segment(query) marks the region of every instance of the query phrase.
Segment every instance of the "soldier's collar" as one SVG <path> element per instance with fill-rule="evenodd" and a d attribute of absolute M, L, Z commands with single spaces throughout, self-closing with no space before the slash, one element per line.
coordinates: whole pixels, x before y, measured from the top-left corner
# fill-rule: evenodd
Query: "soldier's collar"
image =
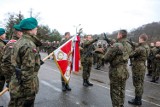
<path fill-rule="evenodd" d="M 143 43 L 139 43 L 139 45 L 145 45 L 147 43 L 145 42 L 141 42 Z"/>
<path fill-rule="evenodd" d="M 122 38 L 117 40 L 120 42 L 125 41 L 127 41 L 127 38 Z"/>
<path fill-rule="evenodd" d="M 35 46 L 41 46 L 42 44 L 39 39 L 35 36 L 27 34 L 26 34 L 22 36 L 29 39 L 37 45 Z"/>

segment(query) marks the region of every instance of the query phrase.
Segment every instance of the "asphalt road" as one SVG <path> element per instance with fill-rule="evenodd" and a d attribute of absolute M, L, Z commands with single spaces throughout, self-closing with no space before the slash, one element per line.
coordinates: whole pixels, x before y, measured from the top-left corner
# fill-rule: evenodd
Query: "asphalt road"
<path fill-rule="evenodd" d="M 53 60 L 47 59 L 43 65 L 42 64 L 41 68 L 39 72 L 40 88 L 39 92 L 36 97 L 35 106 L 36 107 L 112 107 L 110 96 L 109 80 L 108 75 L 108 67 L 106 64 L 105 67 L 101 69 L 103 70 L 95 70 L 93 66 L 92 69 L 90 81 L 95 85 L 93 87 L 89 87 L 87 88 L 82 86 L 82 71 L 81 71 L 77 74 L 73 73 L 70 81 L 70 85 L 73 91 L 69 92 L 62 92 L 61 90 L 61 86 L 60 73 Z M 160 82 L 159 80 L 159 84 L 154 84 L 149 82 L 151 78 L 145 77 L 144 87 L 143 104 L 141 107 L 160 107 Z M 126 107 L 137 107 L 135 106 L 130 105 L 126 102 L 134 97 L 134 88 L 132 84 L 131 73 L 130 71 L 130 77 L 127 81 L 126 89 L 125 106 Z M 1 97 L 0 98 L 0 106 L 2 105 L 5 107 L 7 107 L 9 100 L 9 96 L 8 92 Z M 42 53 L 41 54 L 43 59 L 48 54 Z"/>

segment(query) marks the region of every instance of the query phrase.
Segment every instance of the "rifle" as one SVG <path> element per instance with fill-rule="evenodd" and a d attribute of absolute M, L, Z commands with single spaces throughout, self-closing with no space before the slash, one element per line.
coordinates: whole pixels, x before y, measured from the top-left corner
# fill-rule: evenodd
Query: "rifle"
<path fill-rule="evenodd" d="M 83 33 L 83 28 L 80 28 L 78 34 L 77 32 L 78 36 L 82 35 L 80 34 Z"/>
<path fill-rule="evenodd" d="M 108 39 L 105 33 L 104 34 L 104 40 L 106 40 L 106 41 L 110 46 L 111 40 Z"/>
<path fill-rule="evenodd" d="M 132 47 L 132 49 L 135 49 L 138 45 L 138 43 L 133 42 L 131 38 L 128 40 L 127 41 Z"/>

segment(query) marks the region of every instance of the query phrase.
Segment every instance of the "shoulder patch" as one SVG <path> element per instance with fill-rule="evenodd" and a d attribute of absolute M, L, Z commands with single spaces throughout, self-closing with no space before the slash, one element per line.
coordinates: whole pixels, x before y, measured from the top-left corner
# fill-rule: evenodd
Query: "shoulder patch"
<path fill-rule="evenodd" d="M 35 53 L 37 53 L 37 49 L 35 48 L 34 48 L 31 50 Z"/>

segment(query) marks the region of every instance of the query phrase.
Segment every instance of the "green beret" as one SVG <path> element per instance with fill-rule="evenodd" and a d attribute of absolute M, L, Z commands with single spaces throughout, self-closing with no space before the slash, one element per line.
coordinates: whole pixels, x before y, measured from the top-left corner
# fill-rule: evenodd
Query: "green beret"
<path fill-rule="evenodd" d="M 32 18 L 23 19 L 20 23 L 20 28 L 23 30 L 31 30 L 37 27 L 38 25 L 38 23 L 36 19 L 31 17 Z"/>
<path fill-rule="evenodd" d="M 0 28 L 0 36 L 2 36 L 5 32 L 6 31 L 2 28 Z"/>
<path fill-rule="evenodd" d="M 15 30 L 19 31 L 23 30 L 21 29 L 19 24 L 15 25 L 14 26 Z"/>

